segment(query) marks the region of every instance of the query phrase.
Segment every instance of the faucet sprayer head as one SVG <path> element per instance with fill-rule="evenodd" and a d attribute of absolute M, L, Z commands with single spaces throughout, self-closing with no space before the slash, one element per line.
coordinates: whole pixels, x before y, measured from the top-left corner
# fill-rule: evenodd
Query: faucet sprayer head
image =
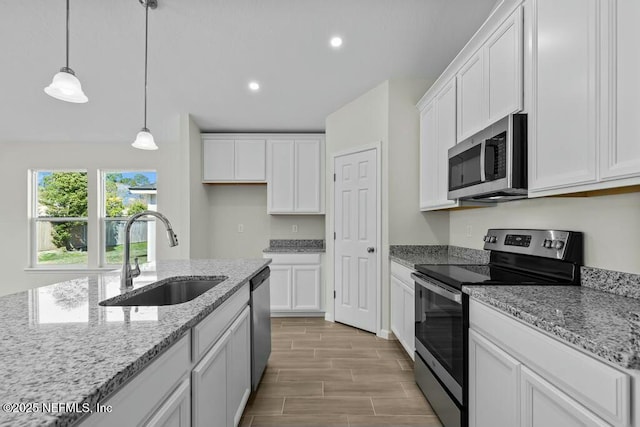
<path fill-rule="evenodd" d="M 178 245 L 179 244 L 177 236 L 173 231 L 172 228 L 167 228 L 167 236 L 169 241 L 169 245 L 170 247 L 174 247 Z"/>

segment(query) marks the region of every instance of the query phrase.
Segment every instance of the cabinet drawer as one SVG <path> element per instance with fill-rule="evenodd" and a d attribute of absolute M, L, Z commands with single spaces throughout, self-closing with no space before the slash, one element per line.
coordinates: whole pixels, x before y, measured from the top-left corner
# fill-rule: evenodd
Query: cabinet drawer
<path fill-rule="evenodd" d="M 190 335 L 188 333 L 167 350 L 123 387 L 107 399 L 104 404 L 113 406 L 113 413 L 95 413 L 83 422 L 81 426 L 141 425 L 144 420 L 154 413 L 160 402 L 164 401 L 169 396 L 181 379 L 185 377 L 190 368 L 189 349 Z"/>
<path fill-rule="evenodd" d="M 416 271 L 412 270 L 396 262 L 392 261 L 390 266 L 391 274 L 401 281 L 404 285 L 408 285 L 413 292 L 414 286 L 414 281 L 410 274 Z"/>
<path fill-rule="evenodd" d="M 280 254 L 272 253 L 266 253 L 263 257 L 272 259 L 272 265 L 280 265 L 284 264 L 289 265 L 303 264 L 308 265 L 321 264 L 321 253 L 309 254 L 298 254 L 284 253 Z"/>
<path fill-rule="evenodd" d="M 224 332 L 242 309 L 249 303 L 249 284 L 247 283 L 230 298 L 217 308 L 202 321 L 192 328 L 193 339 L 192 348 L 192 360 L 196 362 L 201 359 L 204 354 L 218 339 Z"/>
<path fill-rule="evenodd" d="M 470 300 L 469 317 L 470 328 L 487 337 L 501 348 L 531 368 L 538 374 L 604 419 L 617 426 L 627 426 L 630 420 L 630 379 L 628 375 L 575 349 L 524 324 L 476 301 Z"/>

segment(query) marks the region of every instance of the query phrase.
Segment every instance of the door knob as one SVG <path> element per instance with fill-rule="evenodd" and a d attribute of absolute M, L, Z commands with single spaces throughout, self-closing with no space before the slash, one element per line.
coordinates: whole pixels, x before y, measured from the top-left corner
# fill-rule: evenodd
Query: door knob
<path fill-rule="evenodd" d="M 372 253 L 375 252 L 375 248 L 373 247 L 368 247 L 367 250 L 368 253 Z"/>

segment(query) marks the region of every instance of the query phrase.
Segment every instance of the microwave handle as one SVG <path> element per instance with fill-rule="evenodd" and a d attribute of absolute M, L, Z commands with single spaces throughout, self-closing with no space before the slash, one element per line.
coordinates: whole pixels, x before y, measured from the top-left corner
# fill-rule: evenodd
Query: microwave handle
<path fill-rule="evenodd" d="M 428 282 L 424 280 L 412 272 L 411 276 L 415 281 L 419 285 L 425 288 L 430 291 L 458 304 L 461 304 L 462 296 L 460 292 L 455 291 L 451 291 L 435 284 Z"/>
<path fill-rule="evenodd" d="M 485 183 L 486 179 L 485 161 L 486 151 L 486 139 L 481 142 L 480 164 L 480 181 Z"/>

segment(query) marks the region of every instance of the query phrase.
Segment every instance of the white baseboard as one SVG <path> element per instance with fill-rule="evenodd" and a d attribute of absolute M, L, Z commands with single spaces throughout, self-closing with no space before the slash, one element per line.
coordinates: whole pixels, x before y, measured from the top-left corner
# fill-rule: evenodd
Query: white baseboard
<path fill-rule="evenodd" d="M 288 312 L 284 311 L 282 312 L 271 312 L 271 317 L 326 317 L 325 313 L 323 312 Z"/>
<path fill-rule="evenodd" d="M 393 335 L 391 331 L 384 329 L 380 329 L 376 335 L 381 338 L 389 340 L 389 339 L 393 339 Z"/>
<path fill-rule="evenodd" d="M 335 321 L 333 313 L 326 312 L 324 316 L 326 321 L 334 322 Z"/>

